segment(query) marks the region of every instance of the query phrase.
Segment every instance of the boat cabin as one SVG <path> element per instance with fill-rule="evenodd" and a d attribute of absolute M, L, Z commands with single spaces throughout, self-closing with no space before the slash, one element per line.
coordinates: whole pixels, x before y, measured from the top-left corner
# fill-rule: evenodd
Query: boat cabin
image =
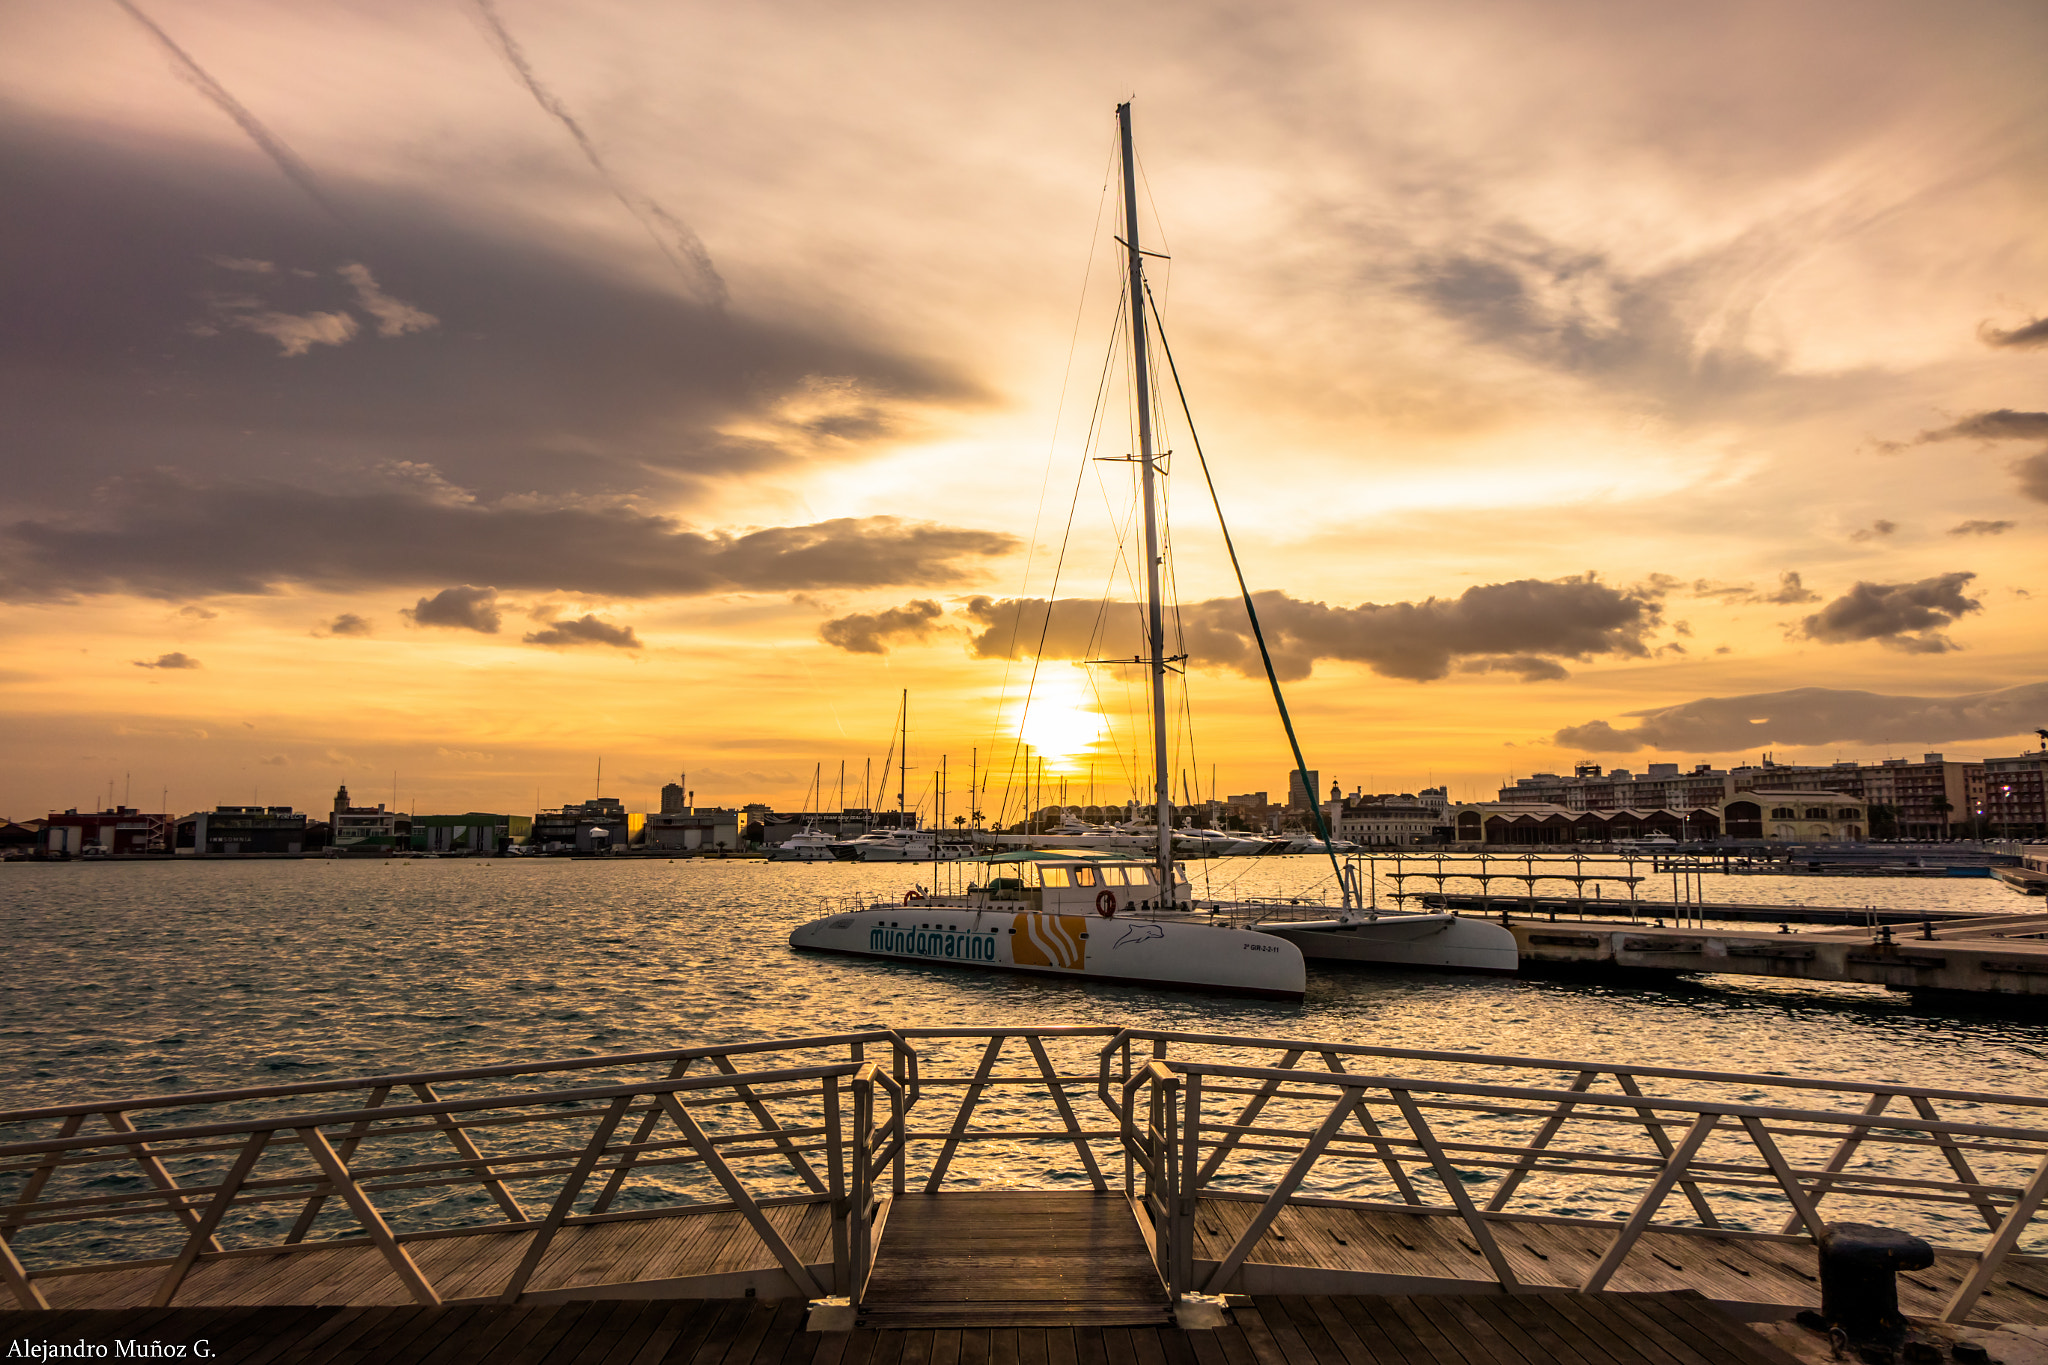
<path fill-rule="evenodd" d="M 1005 854 L 978 861 L 985 874 L 984 880 L 966 889 L 970 899 L 983 903 L 1023 903 L 1035 912 L 1077 915 L 1116 913 L 1157 909 L 1162 898 L 1155 865 L 1132 855 L 1070 850 L 1035 850 Z M 1181 864 L 1173 865 L 1174 885 L 1166 899 L 1184 903 L 1190 899 L 1191 888 Z"/>

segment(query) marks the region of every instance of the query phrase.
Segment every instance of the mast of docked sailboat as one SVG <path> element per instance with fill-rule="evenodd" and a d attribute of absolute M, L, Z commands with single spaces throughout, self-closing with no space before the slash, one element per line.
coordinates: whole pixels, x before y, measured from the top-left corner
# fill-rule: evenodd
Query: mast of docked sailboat
<path fill-rule="evenodd" d="M 900 714 L 901 722 L 901 740 L 899 746 L 899 818 L 898 827 L 899 831 L 905 828 L 907 773 L 907 687 L 902 693 Z"/>
<path fill-rule="evenodd" d="M 1171 802 L 1167 752 L 1166 705 L 1166 660 L 1162 602 L 1160 542 L 1155 497 L 1156 472 L 1154 458 L 1143 268 L 1139 237 L 1130 103 L 1117 105 L 1122 164 L 1131 331 L 1146 546 L 1146 597 L 1157 833 L 1156 859 L 1161 900 L 1171 901 L 1173 889 Z"/>

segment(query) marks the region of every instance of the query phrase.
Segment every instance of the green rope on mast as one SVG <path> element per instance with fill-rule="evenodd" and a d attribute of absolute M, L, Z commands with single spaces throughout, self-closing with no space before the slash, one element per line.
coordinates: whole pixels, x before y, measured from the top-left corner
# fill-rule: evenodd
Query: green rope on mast
<path fill-rule="evenodd" d="M 1198 435 L 1154 295 L 1146 283 L 1146 300 L 1150 307 L 1189 430 L 1233 568 L 1270 687 L 1303 785 L 1307 789 L 1309 772 L 1277 676 L 1252 597 L 1243 574 Z M 1314 789 L 1306 790 L 1318 835 L 1330 860 L 1346 909 L 1350 907 L 1350 888 L 1337 861 L 1328 827 Z"/>

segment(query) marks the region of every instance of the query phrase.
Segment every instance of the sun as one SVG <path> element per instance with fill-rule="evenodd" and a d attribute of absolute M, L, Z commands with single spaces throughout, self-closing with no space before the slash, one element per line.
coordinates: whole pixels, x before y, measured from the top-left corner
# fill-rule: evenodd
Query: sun
<path fill-rule="evenodd" d="M 1107 730 L 1106 722 L 1078 679 L 1041 677 L 1020 729 L 1020 736 L 1036 756 L 1042 756 L 1049 765 L 1060 765 L 1098 744 Z"/>

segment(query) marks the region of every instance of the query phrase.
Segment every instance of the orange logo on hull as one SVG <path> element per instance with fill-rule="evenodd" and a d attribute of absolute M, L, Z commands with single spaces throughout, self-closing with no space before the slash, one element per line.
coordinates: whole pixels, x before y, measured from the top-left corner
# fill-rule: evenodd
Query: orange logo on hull
<path fill-rule="evenodd" d="M 1014 916 L 1013 960 L 1019 965 L 1046 966 L 1080 971 L 1085 965 L 1085 935 L 1087 927 L 1086 918 L 1039 914 L 1021 913 Z"/>

